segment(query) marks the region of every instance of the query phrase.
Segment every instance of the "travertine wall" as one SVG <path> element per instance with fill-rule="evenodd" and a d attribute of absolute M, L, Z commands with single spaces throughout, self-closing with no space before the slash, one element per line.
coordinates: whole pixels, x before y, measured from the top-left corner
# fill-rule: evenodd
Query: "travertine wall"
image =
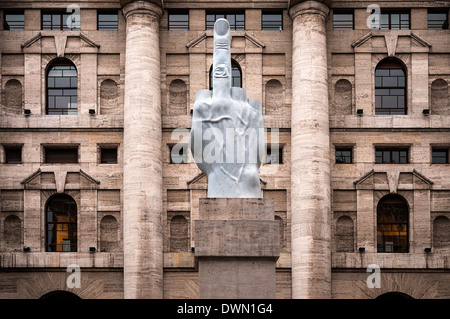
<path fill-rule="evenodd" d="M 159 24 L 159 75 L 135 77 L 143 71 L 126 73 L 126 59 L 136 57 L 126 52 L 127 26 L 120 1 L 81 2 L 81 31 L 41 31 L 41 8 L 66 8 L 68 0 L 42 2 L 39 8 L 19 1 L 0 1 L 0 9 L 25 8 L 25 31 L 3 31 L 0 23 L 0 63 L 1 67 L 0 144 L 5 145 L 22 145 L 22 164 L 5 164 L 4 148 L 0 146 L 0 267 L 1 271 L 0 297 L 37 298 L 52 290 L 62 289 L 67 265 L 77 262 L 88 275 L 81 291 L 72 290 L 82 297 L 124 298 L 124 254 L 130 253 L 125 241 L 124 219 L 128 205 L 124 195 L 124 148 L 131 147 L 131 154 L 145 167 L 155 158 L 136 151 L 149 142 L 161 158 L 151 165 L 159 174 L 143 175 L 144 167 L 129 170 L 146 185 L 141 187 L 130 177 L 127 183 L 161 198 L 161 206 L 150 199 L 150 204 L 134 203 L 142 208 L 151 208 L 160 221 L 159 236 L 143 235 L 157 245 L 158 263 L 151 266 L 157 274 L 157 295 L 166 298 L 198 298 L 198 276 L 192 249 L 195 245 L 193 226 L 199 215 L 199 199 L 206 197 L 207 181 L 188 154 L 188 164 L 171 164 L 169 147 L 187 139 L 171 133 L 176 128 L 189 130 L 192 118 L 190 114 L 197 90 L 209 88 L 209 72 L 212 62 L 212 31 L 205 30 L 205 14 L 208 9 L 232 8 L 245 10 L 246 31 L 233 31 L 232 58 L 241 66 L 243 85 L 251 97 L 262 101 L 268 142 L 282 146 L 283 163 L 279 165 L 262 165 L 260 172 L 263 197 L 274 199 L 275 218 L 280 221 L 281 254 L 277 264 L 276 298 L 299 297 L 292 278 L 299 278 L 294 264 L 300 259 L 291 257 L 298 228 L 292 217 L 300 212 L 299 194 L 313 185 L 311 179 L 292 192 L 299 171 L 294 169 L 317 157 L 323 164 L 329 156 L 330 182 L 329 208 L 309 216 L 314 218 L 328 214 L 329 225 L 319 230 L 328 236 L 331 255 L 326 267 L 312 275 L 322 276 L 325 270 L 331 272 L 331 298 L 371 298 L 385 292 L 400 291 L 416 298 L 448 298 L 448 227 L 450 216 L 450 166 L 443 164 L 431 164 L 431 147 L 450 148 L 450 108 L 449 104 L 450 44 L 448 30 L 427 30 L 427 7 L 448 4 L 419 1 L 380 1 L 381 8 L 405 8 L 411 10 L 411 30 L 371 31 L 366 26 L 368 1 L 332 1 L 323 32 L 315 41 L 326 38 L 327 82 L 320 86 L 325 93 L 312 96 L 318 105 L 328 104 L 329 117 L 322 116 L 319 127 L 329 126 L 329 144 L 315 136 L 306 142 L 320 142 L 310 157 L 301 155 L 308 149 L 291 134 L 299 124 L 316 120 L 316 113 L 305 113 L 306 103 L 293 110 L 292 105 L 307 96 L 293 82 L 293 24 L 286 0 L 224 2 L 213 0 L 207 2 L 167 0 Z M 382 254 L 376 252 L 376 207 L 379 200 L 393 190 L 406 199 L 410 209 L 410 254 Z M 78 208 L 78 253 L 45 253 L 45 206 L 47 198 L 61 190 L 75 198 Z M 407 116 L 375 116 L 373 74 L 378 62 L 388 56 L 388 48 L 407 68 Z M 60 54 L 74 63 L 78 73 L 78 116 L 45 116 L 46 68 Z M 51 143 L 78 147 L 79 164 L 43 164 L 43 147 Z M 376 165 L 374 150 L 378 145 L 410 147 L 410 165 Z M 332 9 L 355 7 L 355 30 L 337 31 L 332 28 Z M 97 12 L 98 8 L 119 10 L 119 29 L 115 31 L 97 31 Z M 261 12 L 265 9 L 283 9 L 283 31 L 261 31 Z M 189 8 L 190 31 L 168 31 L 168 10 Z M 369 290 L 365 284 L 367 265 L 376 263 L 387 276 L 381 290 Z M 132 120 L 155 123 L 148 126 L 131 125 L 139 133 L 124 140 L 124 119 L 139 105 L 147 110 Z M 118 164 L 99 164 L 99 147 L 118 146 Z M 342 146 L 353 148 L 353 164 L 335 164 L 335 148 Z M 130 89 L 139 103 L 125 102 L 125 81 L 136 83 Z M 140 15 L 136 25 L 155 30 L 157 22 Z M 155 83 L 149 91 L 136 89 L 147 81 Z M 143 56 L 149 54 L 146 46 L 131 48 Z M 327 259 L 328 251 L 316 248 L 317 257 Z M 156 62 L 143 59 L 143 64 L 155 69 Z M 38 272 L 34 269 L 47 267 L 59 272 Z M 135 41 L 156 37 L 153 31 Z M 31 116 L 24 116 L 23 109 L 31 109 Z M 68 39 L 65 48 L 60 45 L 65 35 Z M 421 111 L 428 108 L 431 114 L 425 117 Z M 357 109 L 364 109 L 363 117 L 356 114 Z M 89 272 L 92 267 L 100 268 L 101 272 Z M 89 253 L 89 247 L 97 247 L 96 253 Z M 423 253 L 426 247 L 432 247 L 432 253 Z M 31 252 L 22 252 L 24 246 L 31 247 Z M 365 247 L 365 254 L 358 253 L 359 247 Z M 95 109 L 96 115 L 89 115 L 89 109 Z M 317 22 L 315 17 L 305 23 Z M 150 48 L 157 52 L 157 45 Z"/>

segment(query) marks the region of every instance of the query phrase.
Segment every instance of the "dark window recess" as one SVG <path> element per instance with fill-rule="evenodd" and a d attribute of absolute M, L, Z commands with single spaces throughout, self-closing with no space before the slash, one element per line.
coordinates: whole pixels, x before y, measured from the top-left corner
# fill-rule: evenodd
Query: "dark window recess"
<path fill-rule="evenodd" d="M 262 30 L 275 30 L 279 31 L 283 30 L 283 16 L 282 12 L 263 12 L 262 15 Z"/>
<path fill-rule="evenodd" d="M 380 15 L 380 30 L 410 30 L 410 13 L 407 11 L 382 11 Z"/>
<path fill-rule="evenodd" d="M 173 164 L 186 164 L 187 162 L 187 145 L 180 145 L 176 144 L 178 145 L 169 146 L 170 150 L 170 163 Z"/>
<path fill-rule="evenodd" d="M 59 63 L 55 63 L 48 73 L 47 80 L 47 115 L 77 115 L 77 71 L 74 66 L 64 62 Z"/>
<path fill-rule="evenodd" d="M 353 10 L 351 11 L 347 11 L 333 10 L 333 30 L 353 30 L 354 28 L 354 15 Z"/>
<path fill-rule="evenodd" d="M 352 162 L 352 149 L 347 148 L 341 149 L 343 148 L 336 148 L 336 164 L 351 164 Z"/>
<path fill-rule="evenodd" d="M 169 30 L 189 30 L 189 11 L 170 11 L 168 15 L 168 26 Z"/>
<path fill-rule="evenodd" d="M 75 201 L 68 195 L 60 194 L 62 195 L 56 195 L 49 200 L 46 210 L 46 252 L 77 252 L 77 206 Z"/>
<path fill-rule="evenodd" d="M 387 60 L 380 62 L 375 71 L 375 115 L 406 115 L 406 73 L 402 66 L 399 62 L 391 60 Z"/>
<path fill-rule="evenodd" d="M 76 31 L 80 30 L 79 20 L 77 20 L 75 15 L 72 15 L 72 13 L 68 13 L 63 11 L 64 12 L 42 12 L 42 30 L 63 30 L 70 31 L 68 30 Z"/>
<path fill-rule="evenodd" d="M 448 9 L 440 10 L 435 10 L 429 9 L 428 12 L 428 29 L 432 30 L 436 30 L 449 29 Z"/>
<path fill-rule="evenodd" d="M 230 29 L 233 30 L 245 30 L 245 13 L 243 12 L 231 13 L 210 13 L 212 12 L 206 14 L 206 29 L 209 30 L 213 30 L 214 28 L 215 21 L 218 19 L 223 18 L 227 19 L 230 25 Z"/>
<path fill-rule="evenodd" d="M 432 164 L 449 164 L 449 149 L 434 149 L 433 147 L 432 152 Z"/>
<path fill-rule="evenodd" d="M 22 11 L 14 11 L 8 12 L 10 11 L 4 11 L 4 30 L 24 30 L 24 12 Z"/>
<path fill-rule="evenodd" d="M 105 164 L 116 164 L 118 163 L 117 156 L 117 148 L 101 148 L 100 153 L 101 158 L 100 159 L 100 163 Z"/>
<path fill-rule="evenodd" d="M 405 164 L 409 163 L 408 156 L 408 149 L 376 149 L 375 154 L 375 163 L 378 164 Z"/>
<path fill-rule="evenodd" d="M 280 145 L 267 145 L 266 151 L 265 164 L 283 164 L 283 147 Z"/>
<path fill-rule="evenodd" d="M 377 252 L 407 253 L 409 250 L 409 221 L 408 223 L 409 215 L 409 211 L 407 203 L 401 197 L 393 195 L 387 195 L 380 200 L 377 207 Z"/>
<path fill-rule="evenodd" d="M 60 164 L 71 163 L 78 163 L 78 148 L 49 147 L 45 147 L 45 163 L 56 163 Z"/>
<path fill-rule="evenodd" d="M 107 31 L 112 30 L 110 31 L 118 30 L 118 13 L 116 12 L 110 12 L 98 11 L 97 18 L 97 29 L 99 30 L 103 30 Z"/>
<path fill-rule="evenodd" d="M 8 164 L 18 164 L 22 163 L 22 147 L 20 146 L 4 146 L 5 156 L 5 163 Z"/>

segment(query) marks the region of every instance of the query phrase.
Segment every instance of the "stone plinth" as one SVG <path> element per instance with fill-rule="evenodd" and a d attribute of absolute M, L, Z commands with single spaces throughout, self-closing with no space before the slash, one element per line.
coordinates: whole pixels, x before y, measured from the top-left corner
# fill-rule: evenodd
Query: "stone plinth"
<path fill-rule="evenodd" d="M 195 255 L 198 260 L 199 280 L 199 295 L 200 299 L 269 298 L 275 298 L 275 278 L 276 262 L 280 253 L 279 223 L 274 218 L 273 200 L 269 199 L 237 199 L 222 198 L 218 199 L 200 199 L 199 213 L 200 219 L 195 222 Z"/>

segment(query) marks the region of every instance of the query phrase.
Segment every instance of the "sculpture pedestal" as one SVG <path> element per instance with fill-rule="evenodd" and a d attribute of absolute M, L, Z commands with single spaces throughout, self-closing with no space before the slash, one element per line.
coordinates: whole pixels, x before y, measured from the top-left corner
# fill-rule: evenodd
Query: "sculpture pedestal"
<path fill-rule="evenodd" d="M 272 199 L 244 198 L 206 198 L 200 200 L 199 212 L 201 217 L 195 223 L 195 255 L 198 261 L 199 279 L 199 298 L 204 299 L 239 299 L 250 298 L 254 299 L 275 298 L 275 278 L 276 262 L 280 253 L 279 222 L 274 220 L 274 211 Z"/>

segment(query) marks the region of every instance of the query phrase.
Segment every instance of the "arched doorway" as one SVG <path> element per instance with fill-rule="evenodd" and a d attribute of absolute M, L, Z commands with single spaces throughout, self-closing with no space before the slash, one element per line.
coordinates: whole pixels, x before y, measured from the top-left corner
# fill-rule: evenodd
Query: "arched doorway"
<path fill-rule="evenodd" d="M 55 290 L 57 291 L 52 291 L 47 293 L 40 297 L 40 299 L 55 300 L 80 300 L 81 298 L 75 294 L 67 291 Z"/>
<path fill-rule="evenodd" d="M 389 292 L 378 296 L 378 297 L 375 298 L 378 300 L 395 300 L 414 299 L 414 298 L 407 294 L 400 292 Z"/>

